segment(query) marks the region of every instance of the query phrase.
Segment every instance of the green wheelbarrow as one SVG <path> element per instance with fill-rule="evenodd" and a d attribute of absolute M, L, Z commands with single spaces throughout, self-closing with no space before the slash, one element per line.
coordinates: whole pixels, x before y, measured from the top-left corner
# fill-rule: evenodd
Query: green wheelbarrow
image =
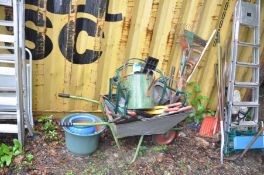
<path fill-rule="evenodd" d="M 59 123 L 60 126 L 93 126 L 104 125 L 109 127 L 112 133 L 114 139 L 118 148 L 120 148 L 118 140 L 120 138 L 128 137 L 133 136 L 141 136 L 138 143 L 136 151 L 131 162 L 132 164 L 136 160 L 139 150 L 143 140 L 144 136 L 148 135 L 152 135 L 154 141 L 158 141 L 158 143 L 165 144 L 172 142 L 176 135 L 175 128 L 176 125 L 188 117 L 188 116 L 192 111 L 175 112 L 155 115 L 150 118 L 146 118 L 140 115 L 139 114 L 135 116 L 134 114 L 127 112 L 129 116 L 124 118 L 131 118 L 128 120 L 122 121 L 117 121 L 116 119 L 121 117 L 116 116 L 113 118 L 114 113 L 109 105 L 109 102 L 107 98 L 103 98 L 103 103 L 98 101 L 76 96 L 68 95 L 70 94 L 59 93 L 58 96 L 64 98 L 69 98 L 73 99 L 82 100 L 93 103 L 98 104 L 102 110 L 102 111 L 107 118 L 109 122 L 89 123 L 68 123 L 70 122 Z"/>

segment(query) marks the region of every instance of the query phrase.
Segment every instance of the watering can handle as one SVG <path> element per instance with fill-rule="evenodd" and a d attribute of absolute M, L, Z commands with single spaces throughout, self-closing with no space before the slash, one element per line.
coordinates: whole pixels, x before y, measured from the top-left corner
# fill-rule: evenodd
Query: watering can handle
<path fill-rule="evenodd" d="M 70 98 L 70 94 L 60 93 L 58 93 L 58 96 L 64 98 Z"/>
<path fill-rule="evenodd" d="M 147 92 L 147 96 L 148 98 L 151 94 L 151 88 L 153 87 L 156 77 L 155 78 L 155 74 L 153 71 L 153 78 L 151 83 L 148 88 Z M 146 79 L 148 79 L 148 75 L 149 73 L 148 71 Z"/>

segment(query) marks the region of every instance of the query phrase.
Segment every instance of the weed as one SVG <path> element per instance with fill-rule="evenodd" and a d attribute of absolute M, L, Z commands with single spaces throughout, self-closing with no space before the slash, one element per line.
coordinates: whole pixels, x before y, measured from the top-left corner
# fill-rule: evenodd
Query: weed
<path fill-rule="evenodd" d="M 52 122 L 53 118 L 52 119 L 52 115 L 48 116 L 43 116 L 39 117 L 37 121 L 40 123 Z"/>
<path fill-rule="evenodd" d="M 180 170 L 184 173 L 182 174 L 187 174 L 188 168 L 184 161 L 182 160 L 181 159 L 178 163 Z"/>
<path fill-rule="evenodd" d="M 7 146 L 7 145 L 2 143 L 1 145 L 0 143 L 0 168 L 3 168 L 5 166 L 10 166 L 14 157 L 15 157 L 22 153 L 22 147 L 20 143 L 17 139 L 14 139 L 13 142 L 13 146 Z"/>
<path fill-rule="evenodd" d="M 140 146 L 140 148 L 138 154 L 140 156 L 145 156 L 147 151 L 147 147 L 145 146 Z"/>
<path fill-rule="evenodd" d="M 52 140 L 56 140 L 57 138 L 58 133 L 54 130 L 50 130 L 50 132 L 49 130 L 45 137 L 45 139 Z"/>
<path fill-rule="evenodd" d="M 75 174 L 71 171 L 66 173 L 64 174 L 66 175 L 73 175 Z"/>
<path fill-rule="evenodd" d="M 164 144 L 162 144 L 160 145 L 154 146 L 152 149 L 152 151 L 157 153 L 164 152 L 168 150 L 168 146 Z"/>
<path fill-rule="evenodd" d="M 49 116 L 42 116 L 37 120 L 38 122 L 43 124 L 42 128 L 41 129 L 41 130 L 46 131 L 50 131 L 55 129 L 55 126 L 53 124 L 53 116 L 51 115 Z"/>
<path fill-rule="evenodd" d="M 205 96 L 199 95 L 196 96 L 197 93 L 198 95 L 201 91 L 200 85 L 198 83 L 192 82 L 187 85 L 187 86 L 192 89 L 191 92 L 187 92 L 187 98 L 192 98 L 191 103 L 192 106 L 194 107 L 195 111 L 189 115 L 189 117 L 188 121 L 190 122 L 201 123 L 201 122 L 206 115 L 214 116 L 214 112 L 210 110 L 206 109 L 204 103 L 208 103 L 209 102 L 209 98 Z M 194 93 L 195 95 L 191 94 Z"/>
<path fill-rule="evenodd" d="M 62 145 L 62 141 L 60 140 L 58 140 L 54 143 L 56 143 L 56 145 Z"/>
<path fill-rule="evenodd" d="M 57 134 L 56 127 L 53 123 L 53 119 L 52 115 L 50 116 L 43 116 L 38 119 L 38 122 L 42 123 L 43 125 L 42 124 L 41 130 L 45 132 L 46 134 L 44 138 L 46 139 L 44 140 L 56 140 L 57 138 L 58 132 Z"/>
<path fill-rule="evenodd" d="M 85 170 L 81 173 L 84 175 L 89 174 L 104 175 L 109 174 L 109 173 L 110 169 L 109 171 L 108 167 L 104 166 L 99 166 L 93 163 L 89 163 Z"/>
<path fill-rule="evenodd" d="M 30 153 L 26 155 L 26 161 L 30 164 L 32 164 L 33 158 L 34 160 L 34 155 Z"/>
<path fill-rule="evenodd" d="M 53 122 L 45 122 L 43 126 L 42 125 L 42 130 L 47 131 L 51 131 L 55 129 L 55 126 L 51 123 Z"/>

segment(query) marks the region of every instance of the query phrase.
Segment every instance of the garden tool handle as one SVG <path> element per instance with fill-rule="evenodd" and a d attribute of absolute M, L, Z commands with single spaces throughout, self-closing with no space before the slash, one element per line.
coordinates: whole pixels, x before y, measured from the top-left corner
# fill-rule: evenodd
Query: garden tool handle
<path fill-rule="evenodd" d="M 175 103 L 174 103 L 167 105 L 168 108 L 177 107 L 182 107 L 183 105 L 183 103 L 181 102 L 177 102 Z"/>
<path fill-rule="evenodd" d="M 94 122 L 90 123 L 79 123 L 65 122 L 58 122 L 58 125 L 63 127 L 78 126 L 100 126 L 104 125 L 109 126 L 109 123 L 107 122 L 102 122 L 92 123 Z"/>
<path fill-rule="evenodd" d="M 70 94 L 60 93 L 58 93 L 58 97 L 66 98 L 70 98 Z"/>
<path fill-rule="evenodd" d="M 69 122 L 58 122 L 58 125 L 64 127 L 68 127 L 73 126 L 73 123 Z"/>

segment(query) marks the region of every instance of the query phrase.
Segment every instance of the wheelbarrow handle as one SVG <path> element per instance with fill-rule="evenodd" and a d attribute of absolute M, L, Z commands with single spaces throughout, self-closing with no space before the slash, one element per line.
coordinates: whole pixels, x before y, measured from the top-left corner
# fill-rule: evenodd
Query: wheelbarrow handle
<path fill-rule="evenodd" d="M 70 94 L 62 93 L 58 93 L 58 97 L 66 98 L 70 98 Z"/>

